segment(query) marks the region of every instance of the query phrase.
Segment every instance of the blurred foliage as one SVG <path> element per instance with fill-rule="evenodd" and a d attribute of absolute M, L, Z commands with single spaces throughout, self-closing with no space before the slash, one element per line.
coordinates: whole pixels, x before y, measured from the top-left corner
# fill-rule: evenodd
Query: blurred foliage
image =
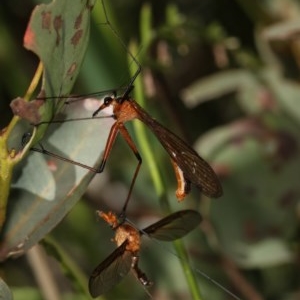
<path fill-rule="evenodd" d="M 299 265 L 299 204 L 300 190 L 298 182 L 300 166 L 299 145 L 300 96 L 299 77 L 299 54 L 300 8 L 297 0 L 232 1 L 226 0 L 183 0 L 146 2 L 134 0 L 106 0 L 110 21 L 127 46 L 132 39 L 138 41 L 139 47 L 135 55 L 143 67 L 142 75 L 147 96 L 147 111 L 190 142 L 212 164 L 222 180 L 225 196 L 216 200 L 200 199 L 196 191 L 179 205 L 174 198 L 175 181 L 168 158 L 153 136 L 148 136 L 170 196 L 172 209 L 177 210 L 188 207 L 199 209 L 205 218 L 201 227 L 184 239 L 191 257 L 191 266 L 206 273 L 242 299 L 274 299 L 291 300 L 300 298 Z M 131 180 L 136 162 L 126 144 L 118 140 L 114 148 L 104 173 L 96 177 L 85 197 L 51 234 L 87 277 L 97 264 L 103 260 L 115 247 L 110 241 L 113 232 L 102 222 L 97 222 L 94 209 L 119 211 Z M 22 47 L 23 35 L 35 1 L 2 1 L 0 8 L 0 66 L 1 128 L 5 127 L 12 116 L 9 106 L 10 100 L 25 93 L 39 60 Z M 102 24 L 101 6 L 97 6 L 93 14 L 90 44 L 74 91 L 81 94 L 118 87 L 127 83 L 130 77 L 127 65 L 127 53 L 108 27 Z M 155 299 L 186 299 L 190 298 L 177 257 L 151 241 L 146 243 L 141 255 L 141 267 L 155 283 L 151 292 Z M 145 160 L 138 178 L 128 212 L 129 217 L 141 226 L 151 223 L 153 218 L 162 216 Z M 33 299 L 41 299 L 31 263 L 22 257 L 16 260 L 7 260 L 2 265 L 2 276 L 12 290 L 15 299 L 28 299 L 29 292 Z M 68 280 L 62 273 L 57 262 L 49 258 L 48 264 L 63 299 L 84 299 L 73 280 Z M 148 295 L 133 277 L 129 277 L 104 297 L 107 299 L 147 299 Z M 233 299 L 197 273 L 204 299 Z M 152 5 L 151 19 L 152 31 L 147 30 L 149 19 L 139 19 L 144 5 Z M 98 144 L 85 147 L 99 147 Z"/>

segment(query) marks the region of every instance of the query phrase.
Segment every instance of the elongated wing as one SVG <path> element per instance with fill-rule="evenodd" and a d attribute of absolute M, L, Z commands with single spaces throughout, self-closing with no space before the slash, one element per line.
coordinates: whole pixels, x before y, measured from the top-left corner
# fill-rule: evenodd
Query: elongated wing
<path fill-rule="evenodd" d="M 123 277 L 127 275 L 131 268 L 133 256 L 131 252 L 126 250 L 127 241 L 126 241 L 113 252 L 102 262 L 97 266 L 91 275 L 89 281 L 89 290 L 92 297 L 97 297 L 102 294 L 105 293 L 121 281 Z"/>
<path fill-rule="evenodd" d="M 208 163 L 198 155 L 198 153 L 189 146 L 180 138 L 155 120 L 141 107 L 132 99 L 132 103 L 141 115 L 140 120 L 146 124 L 152 131 L 166 150 L 172 159 L 178 166 L 183 173 L 185 179 L 196 185 L 204 194 L 210 197 L 218 197 L 222 195 L 222 187 L 216 174 Z"/>
<path fill-rule="evenodd" d="M 170 241 L 178 239 L 184 236 L 194 229 L 195 227 L 199 225 L 202 219 L 201 215 L 197 212 L 193 210 L 181 210 L 170 215 L 149 226 L 145 228 L 142 232 L 148 234 L 149 236 L 159 240 Z"/>

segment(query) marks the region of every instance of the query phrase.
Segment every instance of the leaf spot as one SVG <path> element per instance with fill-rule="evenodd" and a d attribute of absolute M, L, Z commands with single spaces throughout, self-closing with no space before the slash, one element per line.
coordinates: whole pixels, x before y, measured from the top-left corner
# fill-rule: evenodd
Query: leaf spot
<path fill-rule="evenodd" d="M 76 19 L 75 22 L 74 27 L 76 30 L 79 29 L 82 22 L 82 13 L 80 13 Z"/>
<path fill-rule="evenodd" d="M 59 45 L 61 37 L 60 38 L 60 34 L 59 32 L 61 29 L 63 25 L 63 21 L 61 16 L 56 16 L 53 22 L 53 25 L 57 35 L 56 41 L 56 45 Z"/>
<path fill-rule="evenodd" d="M 46 12 L 47 11 L 43 11 L 42 14 L 42 29 L 46 29 L 50 31 L 48 32 L 51 32 L 51 19 L 52 15 L 50 11 Z"/>
<path fill-rule="evenodd" d="M 76 47 L 76 46 L 80 40 L 83 34 L 83 30 L 81 28 L 79 31 L 78 29 L 72 37 L 71 40 L 72 45 L 75 47 Z"/>

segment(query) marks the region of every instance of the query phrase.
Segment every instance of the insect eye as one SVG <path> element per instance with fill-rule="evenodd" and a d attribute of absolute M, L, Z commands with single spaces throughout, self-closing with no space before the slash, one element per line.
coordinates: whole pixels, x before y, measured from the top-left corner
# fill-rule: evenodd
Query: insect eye
<path fill-rule="evenodd" d="M 104 103 L 105 105 L 109 105 L 111 103 L 112 99 L 111 97 L 107 96 L 104 98 Z"/>

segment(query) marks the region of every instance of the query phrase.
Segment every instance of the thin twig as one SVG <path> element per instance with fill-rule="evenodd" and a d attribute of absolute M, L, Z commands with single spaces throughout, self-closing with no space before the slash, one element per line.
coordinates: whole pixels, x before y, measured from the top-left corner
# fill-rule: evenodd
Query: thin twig
<path fill-rule="evenodd" d="M 27 259 L 31 267 L 41 292 L 43 296 L 43 299 L 48 300 L 57 300 L 61 299 L 59 290 L 55 281 L 52 273 L 51 273 L 49 265 L 47 261 L 47 256 L 43 249 L 40 245 L 36 245 L 30 249 L 27 253 Z"/>

